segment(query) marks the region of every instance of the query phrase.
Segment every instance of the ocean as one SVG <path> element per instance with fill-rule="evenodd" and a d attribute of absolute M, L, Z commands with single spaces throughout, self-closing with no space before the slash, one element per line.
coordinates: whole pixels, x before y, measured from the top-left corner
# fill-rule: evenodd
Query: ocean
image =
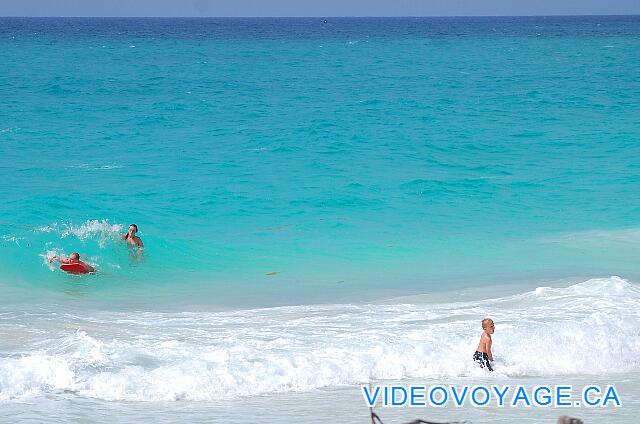
<path fill-rule="evenodd" d="M 640 164 L 640 16 L 581 16 L 571 17 L 384 18 L 0 18 L 0 422 L 310 422 L 364 423 L 370 421 L 359 384 L 525 384 L 617 385 L 623 402 L 621 408 L 379 408 L 384 422 L 406 422 L 417 418 L 479 422 L 554 422 L 559 415 L 574 415 L 591 422 L 635 423 L 640 407 Z M 494 318 L 496 371 L 490 376 L 471 362 L 485 316 Z M 93 276 L 66 275 L 47 259 L 76 251 L 99 271 Z M 135 222 L 145 250 L 130 250 L 120 237 Z"/>

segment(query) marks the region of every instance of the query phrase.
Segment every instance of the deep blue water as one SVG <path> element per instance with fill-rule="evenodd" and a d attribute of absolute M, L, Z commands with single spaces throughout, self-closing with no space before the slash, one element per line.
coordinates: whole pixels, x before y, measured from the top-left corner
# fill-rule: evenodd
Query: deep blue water
<path fill-rule="evenodd" d="M 9 36 L 45 34 L 65 37 L 98 36 L 181 38 L 206 39 L 302 39 L 348 37 L 440 37 L 489 36 L 508 37 L 533 36 L 537 37 L 598 36 L 637 36 L 640 31 L 638 27 L 639 16 L 556 16 L 516 17 L 413 17 L 323 18 L 319 17 L 301 18 L 100 18 L 2 18 L 1 33 Z"/>

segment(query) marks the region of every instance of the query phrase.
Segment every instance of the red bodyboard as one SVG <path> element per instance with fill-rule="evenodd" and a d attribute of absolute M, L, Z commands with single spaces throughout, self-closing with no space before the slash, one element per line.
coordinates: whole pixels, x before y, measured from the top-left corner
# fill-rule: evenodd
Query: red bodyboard
<path fill-rule="evenodd" d="M 68 273 L 75 274 L 85 274 L 89 272 L 82 264 L 76 263 L 72 263 L 74 264 L 64 264 L 60 265 L 60 269 Z"/>

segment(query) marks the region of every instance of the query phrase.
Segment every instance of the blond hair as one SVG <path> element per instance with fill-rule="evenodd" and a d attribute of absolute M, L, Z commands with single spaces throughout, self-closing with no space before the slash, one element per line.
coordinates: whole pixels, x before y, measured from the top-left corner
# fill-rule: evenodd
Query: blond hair
<path fill-rule="evenodd" d="M 486 318 L 482 320 L 482 328 L 485 329 L 490 325 L 488 324 L 492 324 L 494 323 L 492 319 L 488 318 Z"/>

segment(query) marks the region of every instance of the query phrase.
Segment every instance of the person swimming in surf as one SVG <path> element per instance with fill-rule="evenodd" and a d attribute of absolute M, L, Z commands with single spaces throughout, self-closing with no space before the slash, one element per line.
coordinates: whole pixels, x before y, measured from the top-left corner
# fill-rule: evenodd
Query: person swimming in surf
<path fill-rule="evenodd" d="M 49 258 L 49 263 L 51 263 L 55 260 L 59 261 L 62 264 L 78 264 L 84 267 L 87 272 L 91 273 L 97 271 L 93 267 L 85 262 L 80 260 L 80 255 L 76 252 L 74 252 L 67 258 L 55 256 Z"/>
<path fill-rule="evenodd" d="M 145 246 L 144 245 L 140 237 L 135 235 L 138 232 L 138 228 L 136 224 L 131 224 L 128 229 L 128 232 L 122 236 L 123 241 L 124 239 L 129 244 L 135 246 L 139 248 L 143 248 Z"/>
<path fill-rule="evenodd" d="M 491 362 L 493 362 L 493 358 L 491 350 L 492 342 L 491 336 L 495 330 L 495 325 L 492 319 L 486 318 L 482 320 L 483 333 L 480 338 L 480 341 L 475 353 L 474 352 L 473 359 L 479 364 L 481 368 L 486 368 L 490 371 L 494 371 Z"/>

